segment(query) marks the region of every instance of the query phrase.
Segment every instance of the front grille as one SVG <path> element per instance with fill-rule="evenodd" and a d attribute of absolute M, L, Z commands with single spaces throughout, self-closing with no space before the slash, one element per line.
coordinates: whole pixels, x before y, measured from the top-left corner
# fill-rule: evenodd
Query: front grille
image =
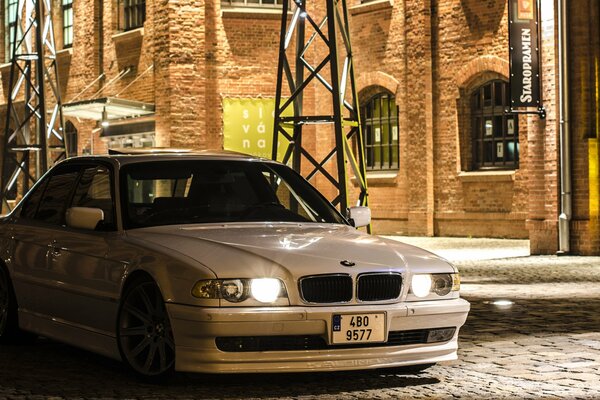
<path fill-rule="evenodd" d="M 300 279 L 300 288 L 302 297 L 306 302 L 313 303 L 338 303 L 351 301 L 352 297 L 352 289 L 353 285 L 351 276 L 346 275 L 319 275 L 317 276 L 307 277 Z"/>
<path fill-rule="evenodd" d="M 436 339 L 440 336 L 429 335 L 432 330 L 426 329 L 403 331 L 393 331 L 389 332 L 388 342 L 382 343 L 366 343 L 343 345 L 328 345 L 324 338 L 318 335 L 294 336 L 256 336 L 234 337 L 216 337 L 216 345 L 219 350 L 225 352 L 245 352 L 321 350 L 342 349 L 383 347 L 432 343 L 438 343 L 451 339 L 455 331 L 455 328 L 437 328 L 432 331 L 449 330 L 448 335 L 441 340 Z"/>
<path fill-rule="evenodd" d="M 402 278 L 400 274 L 392 273 L 370 273 L 361 275 L 358 277 L 357 290 L 357 296 L 359 301 L 380 301 L 393 299 L 397 299 L 400 295 L 402 284 Z"/>

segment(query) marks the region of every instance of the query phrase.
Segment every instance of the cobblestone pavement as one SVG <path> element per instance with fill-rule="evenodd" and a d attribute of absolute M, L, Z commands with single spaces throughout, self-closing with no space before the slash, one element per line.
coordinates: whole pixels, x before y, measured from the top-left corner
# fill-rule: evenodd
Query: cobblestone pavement
<path fill-rule="evenodd" d="M 489 241 L 473 239 L 440 239 L 400 238 L 439 253 L 454 262 L 461 269 L 463 296 L 473 304 L 470 316 L 462 331 L 458 361 L 437 365 L 418 375 L 403 373 L 399 371 L 374 371 L 273 375 L 208 375 L 178 374 L 166 384 L 143 383 L 130 376 L 121 364 L 74 348 L 43 339 L 33 345 L 0 347 L 0 398 L 30 399 L 89 398 L 189 399 L 194 398 L 237 399 L 397 399 L 401 398 L 468 399 L 576 399 L 600 399 L 600 257 L 528 257 L 526 241 Z M 497 259 L 498 254 L 509 258 Z"/>

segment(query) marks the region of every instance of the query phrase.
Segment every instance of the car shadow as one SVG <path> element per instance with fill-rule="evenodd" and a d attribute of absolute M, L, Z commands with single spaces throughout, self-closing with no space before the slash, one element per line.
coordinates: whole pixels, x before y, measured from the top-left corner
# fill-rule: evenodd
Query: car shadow
<path fill-rule="evenodd" d="M 349 392 L 360 392 L 436 384 L 441 382 L 435 375 L 436 366 L 418 375 L 406 373 L 395 369 L 330 372 L 272 374 L 226 374 L 222 375 L 177 373 L 163 381 L 145 382 L 131 374 L 122 363 L 75 348 L 42 338 L 32 345 L 6 345 L 0 347 L 0 395 L 7 393 L 16 396 L 99 398 L 115 397 L 120 398 L 161 397 L 173 399 L 206 398 L 221 398 L 234 399 L 292 397 L 329 395 L 334 396 Z"/>

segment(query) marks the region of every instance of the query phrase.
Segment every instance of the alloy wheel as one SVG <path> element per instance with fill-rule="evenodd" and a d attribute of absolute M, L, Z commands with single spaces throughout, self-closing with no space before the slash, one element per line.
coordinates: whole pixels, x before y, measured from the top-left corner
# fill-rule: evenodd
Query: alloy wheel
<path fill-rule="evenodd" d="M 133 285 L 125 294 L 121 307 L 119 315 L 118 335 L 119 345 L 124 359 L 135 372 L 147 377 L 163 375 L 173 369 L 175 358 L 175 346 L 170 322 L 162 295 L 154 282 L 145 280 Z"/>

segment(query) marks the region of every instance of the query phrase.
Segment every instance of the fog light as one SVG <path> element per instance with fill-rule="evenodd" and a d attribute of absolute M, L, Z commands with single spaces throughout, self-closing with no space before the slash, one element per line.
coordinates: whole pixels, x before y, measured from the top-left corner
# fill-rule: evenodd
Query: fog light
<path fill-rule="evenodd" d="M 445 342 L 451 340 L 455 334 L 456 328 L 452 327 L 453 328 L 446 328 L 434 329 L 430 330 L 428 336 L 427 341 L 428 343 Z"/>

